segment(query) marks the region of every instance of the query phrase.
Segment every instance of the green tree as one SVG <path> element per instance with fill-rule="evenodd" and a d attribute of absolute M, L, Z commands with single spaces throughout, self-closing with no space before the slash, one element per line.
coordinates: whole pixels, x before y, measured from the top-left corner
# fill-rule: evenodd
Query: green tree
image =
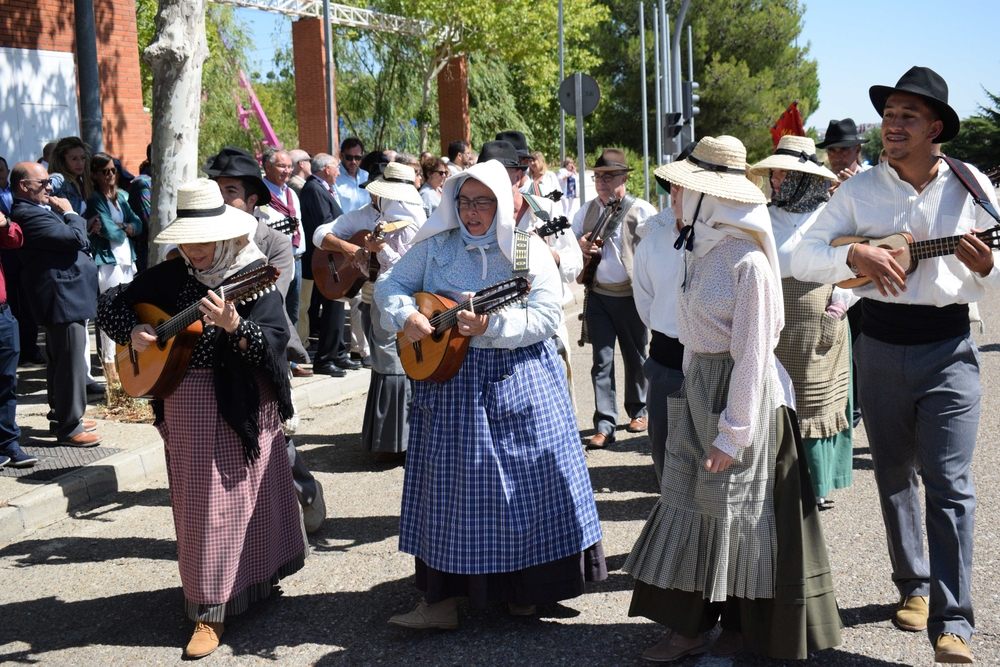
<path fill-rule="evenodd" d="M 873 166 L 877 164 L 883 147 L 880 125 L 875 125 L 868 130 L 864 136 L 868 139 L 868 143 L 862 145 L 862 158 L 867 161 Z"/>
<path fill-rule="evenodd" d="M 973 164 L 983 171 L 992 170 L 1000 166 L 1000 96 L 984 90 L 991 104 L 987 107 L 980 106 L 980 113 L 962 121 L 959 134 L 952 140 L 942 146 L 942 151 L 947 155 Z"/>

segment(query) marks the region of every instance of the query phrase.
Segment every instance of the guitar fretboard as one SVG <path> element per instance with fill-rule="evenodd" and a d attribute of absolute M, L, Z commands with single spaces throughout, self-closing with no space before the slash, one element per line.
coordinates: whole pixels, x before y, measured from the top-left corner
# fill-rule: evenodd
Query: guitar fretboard
<path fill-rule="evenodd" d="M 161 343 L 173 337 L 185 329 L 197 320 L 201 315 L 200 308 L 201 302 L 198 300 L 173 317 L 165 321 L 155 328 L 156 334 L 159 342 Z M 220 286 L 217 290 L 218 295 L 225 300 L 225 286 Z"/>
<path fill-rule="evenodd" d="M 917 260 L 943 256 L 954 254 L 957 247 L 963 235 L 914 242 L 909 245 L 910 257 Z M 996 247 L 998 243 L 996 228 L 975 234 L 975 236 L 991 247 Z"/>

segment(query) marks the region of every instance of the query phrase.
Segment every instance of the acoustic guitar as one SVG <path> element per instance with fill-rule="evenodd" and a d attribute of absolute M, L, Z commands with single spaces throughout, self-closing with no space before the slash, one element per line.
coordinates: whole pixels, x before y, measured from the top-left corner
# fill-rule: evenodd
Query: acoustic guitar
<path fill-rule="evenodd" d="M 369 266 L 359 267 L 354 256 L 347 256 L 339 252 L 325 250 L 321 248 L 316 248 L 313 253 L 311 263 L 315 284 L 322 295 L 331 300 L 354 297 L 369 278 Z M 349 242 L 362 248 L 370 232 L 366 230 L 361 230 L 351 237 Z"/>
<path fill-rule="evenodd" d="M 402 332 L 397 334 L 397 345 L 401 362 L 406 373 L 411 379 L 444 383 L 456 375 L 465 359 L 471 338 L 461 334 L 456 327 L 458 313 L 463 310 L 475 313 L 490 313 L 522 300 L 530 291 L 530 282 L 525 278 L 521 277 L 505 281 L 481 290 L 471 297 L 458 303 L 444 297 L 426 292 L 418 292 L 414 296 L 418 310 L 427 317 L 434 331 L 431 335 L 415 343 L 410 343 Z"/>
<path fill-rule="evenodd" d="M 617 199 L 612 195 L 589 237 L 596 248 L 595 254 L 586 257 L 583 269 L 577 278 L 577 282 L 589 288 L 593 286 L 596 272 L 602 258 L 601 249 L 603 245 L 605 230 L 621 205 L 622 199 Z"/>
<path fill-rule="evenodd" d="M 288 236 L 293 236 L 298 229 L 299 221 L 297 218 L 287 216 L 282 219 L 273 222 L 267 221 L 267 225 L 271 228 Z"/>
<path fill-rule="evenodd" d="M 912 273 L 917 267 L 920 259 L 926 259 L 954 254 L 959 242 L 965 235 L 960 235 L 916 242 L 909 233 L 898 233 L 883 238 L 871 239 L 863 237 L 851 236 L 840 237 L 831 242 L 831 247 L 841 247 L 854 243 L 865 244 L 890 250 L 903 249 L 903 253 L 895 259 L 906 274 Z M 974 234 L 989 247 L 994 248 L 1000 247 L 1000 224 L 990 229 Z M 872 281 L 868 276 L 859 275 L 853 278 L 837 283 L 838 287 L 849 289 L 864 286 Z"/>
<path fill-rule="evenodd" d="M 199 300 L 172 317 L 153 304 L 141 303 L 134 306 L 140 323 L 153 326 L 158 340 L 141 352 L 134 350 L 130 342 L 125 345 L 116 345 L 116 365 L 123 390 L 131 397 L 161 399 L 169 397 L 183 379 L 196 344 L 203 330 Z M 244 303 L 256 299 L 259 295 L 276 289 L 274 284 L 280 272 L 275 266 L 265 265 L 254 270 L 233 276 L 214 291 L 226 301 Z"/>

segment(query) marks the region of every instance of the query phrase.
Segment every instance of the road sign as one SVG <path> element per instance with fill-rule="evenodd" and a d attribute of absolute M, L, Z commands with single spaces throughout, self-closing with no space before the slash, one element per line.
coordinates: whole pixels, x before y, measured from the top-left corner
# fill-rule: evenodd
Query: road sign
<path fill-rule="evenodd" d="M 582 115 L 586 116 L 593 112 L 598 105 L 601 97 L 600 86 L 594 78 L 586 74 L 581 74 L 582 110 Z M 570 75 L 564 79 L 560 86 L 558 94 L 560 104 L 567 114 L 575 115 L 577 111 L 575 102 L 574 75 Z"/>

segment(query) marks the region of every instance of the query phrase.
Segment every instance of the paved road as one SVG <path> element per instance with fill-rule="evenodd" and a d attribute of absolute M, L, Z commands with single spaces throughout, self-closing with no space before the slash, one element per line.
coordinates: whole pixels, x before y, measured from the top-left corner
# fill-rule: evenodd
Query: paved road
<path fill-rule="evenodd" d="M 460 604 L 460 631 L 421 633 L 387 628 L 388 616 L 410 609 L 421 597 L 413 585 L 411 558 L 396 551 L 402 467 L 376 465 L 358 447 L 364 399 L 356 398 L 306 413 L 297 438 L 313 470 L 324 484 L 332 515 L 312 540 L 313 550 L 304 570 L 281 583 L 282 593 L 228 623 L 222 647 L 204 663 L 216 665 L 618 665 L 640 665 L 640 651 L 659 640 L 662 629 L 649 621 L 627 617 L 631 583 L 620 568 L 657 495 L 645 437 L 619 433 L 619 441 L 608 450 L 587 454 L 604 533 L 611 576 L 579 598 L 543 609 L 537 618 L 512 618 L 498 605 L 480 611 Z M 183 613 L 166 481 L 163 477 L 146 489 L 118 493 L 0 550 L 0 663 L 14 665 L 135 665 L 179 663 L 192 626 Z M 843 646 L 814 655 L 805 665 L 929 665 L 932 655 L 925 635 L 896 631 L 888 621 L 895 600 L 872 477 L 870 456 L 862 428 L 855 439 L 855 485 L 834 494 L 836 509 L 822 513 L 845 630 Z M 982 304 L 988 332 L 978 336 L 983 359 L 984 411 L 975 466 L 980 497 L 973 588 L 979 632 L 972 645 L 980 664 L 1000 664 L 1000 608 L 997 576 L 1000 527 L 996 452 L 1000 451 L 997 424 L 1000 413 L 1000 296 Z M 573 349 L 581 429 L 588 432 L 593 404 L 586 353 Z M 694 658 L 681 664 L 707 666 L 780 664 L 751 656 L 734 659 Z"/>

